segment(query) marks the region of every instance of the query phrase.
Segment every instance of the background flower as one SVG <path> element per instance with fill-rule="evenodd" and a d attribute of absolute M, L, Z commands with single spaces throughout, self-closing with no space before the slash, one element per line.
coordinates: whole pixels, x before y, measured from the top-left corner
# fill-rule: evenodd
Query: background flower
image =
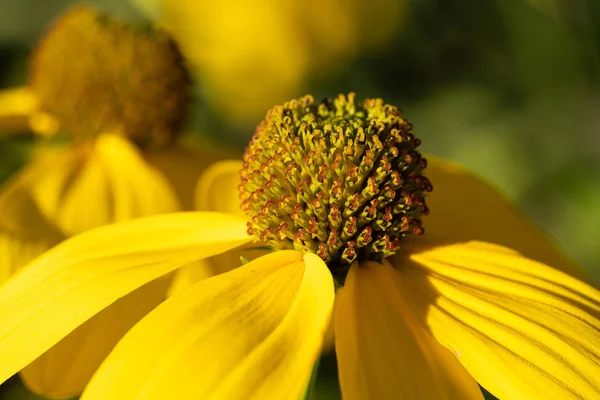
<path fill-rule="evenodd" d="M 0 120 L 11 122 L 3 125 L 4 133 L 27 131 L 52 136 L 51 141 L 33 137 L 35 152 L 28 164 L 0 187 L 0 285 L 29 261 L 66 238 L 109 223 L 150 215 L 192 209 L 195 184 L 203 169 L 219 158 L 219 150 L 214 146 L 209 150 L 175 142 L 181 132 L 189 94 L 189 79 L 176 48 L 163 31 L 137 30 L 86 7 L 78 7 L 70 10 L 55 21 L 33 52 L 28 86 L 0 93 L 3 103 L 10 106 L 0 110 Z M 165 298 L 170 279 L 166 278 L 145 287 L 118 301 L 105 312 L 89 321 L 21 371 L 21 376 L 30 389 L 46 396 L 60 398 L 80 393 L 89 378 L 112 347 L 134 323 Z"/>
<path fill-rule="evenodd" d="M 184 0 L 145 1 L 137 0 L 138 4 L 159 24 L 171 32 L 177 39 L 196 73 L 207 100 L 222 117 L 238 123 L 252 123 L 263 116 L 265 109 L 305 90 L 308 81 L 315 75 L 326 76 L 335 74 L 346 64 L 352 62 L 361 54 L 370 53 L 390 42 L 403 25 L 408 4 L 407 0 L 373 0 L 367 8 L 362 1 L 321 0 L 295 1 L 262 0 L 254 1 L 234 0 L 225 2 Z"/>

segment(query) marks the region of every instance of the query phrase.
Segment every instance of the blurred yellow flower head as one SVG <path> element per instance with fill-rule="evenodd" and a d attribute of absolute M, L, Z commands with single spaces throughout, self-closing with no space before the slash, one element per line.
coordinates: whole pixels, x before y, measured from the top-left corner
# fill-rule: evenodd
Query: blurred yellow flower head
<path fill-rule="evenodd" d="M 173 34 L 197 74 L 208 99 L 218 112 L 230 120 L 255 123 L 269 106 L 301 93 L 311 76 L 331 73 L 360 54 L 378 48 L 389 41 L 402 25 L 408 3 L 404 0 L 376 0 L 366 3 L 359 0 L 344 1 L 336 0 L 283 1 L 271 0 L 245 1 L 241 0 L 223 1 L 166 0 L 162 1 L 137 0 Z"/>
<path fill-rule="evenodd" d="M 54 117 L 59 122 L 61 130 L 78 139 L 92 138 L 99 134 L 107 132 L 122 132 L 126 137 L 139 144 L 164 145 L 172 142 L 181 131 L 189 98 L 190 80 L 177 47 L 165 32 L 147 28 L 138 28 L 113 19 L 90 8 L 79 6 L 71 9 L 57 20 L 40 42 L 31 59 L 30 86 L 38 101 L 40 110 Z"/>

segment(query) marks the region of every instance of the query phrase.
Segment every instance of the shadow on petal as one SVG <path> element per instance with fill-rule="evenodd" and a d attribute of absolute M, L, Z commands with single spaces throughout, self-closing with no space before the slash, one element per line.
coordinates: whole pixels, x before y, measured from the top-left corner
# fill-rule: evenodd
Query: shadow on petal
<path fill-rule="evenodd" d="M 125 333 L 149 312 L 161 303 L 165 298 L 165 294 L 170 283 L 170 277 L 166 276 L 157 279 L 143 286 L 117 301 L 84 323 L 22 370 L 20 376 L 27 387 L 34 393 L 53 398 L 62 398 L 75 396 L 81 393 L 98 367 Z"/>
<path fill-rule="evenodd" d="M 262 399 L 266 398 L 294 400 L 300 398 L 320 350 L 334 300 L 333 278 L 323 261 L 314 255 L 289 250 L 271 253 L 226 274 L 202 281 L 175 295 L 149 314 L 127 334 L 103 364 L 84 392 L 82 399 L 131 398 L 153 400 L 168 398 Z"/>
<path fill-rule="evenodd" d="M 434 157 L 428 157 L 428 166 L 424 173 L 433 184 L 433 191 L 425 198 L 431 213 L 423 218 L 424 236 L 409 238 L 407 252 L 426 251 L 432 247 L 471 241 L 480 241 L 492 243 L 514 249 L 525 256 L 566 272 L 580 279 L 590 281 L 572 259 L 559 248 L 556 243 L 523 216 L 518 211 L 499 191 L 474 175 L 458 166 Z"/>
<path fill-rule="evenodd" d="M 200 142 L 202 143 L 189 145 L 182 144 L 159 150 L 149 150 L 144 153 L 144 157 L 149 164 L 161 171 L 168 180 L 174 189 L 182 205 L 183 210 L 193 210 L 196 185 L 203 172 L 210 166 L 220 160 L 233 157 L 237 155 L 234 151 L 228 150 L 209 142 Z"/>
<path fill-rule="evenodd" d="M 401 292 L 408 293 L 406 303 L 421 320 L 422 325 L 441 343 L 452 351 L 475 379 L 495 396 L 501 398 L 541 398 L 564 399 L 597 398 L 600 392 L 600 291 L 558 270 L 524 257 L 516 251 L 493 244 L 480 242 L 467 242 L 458 244 L 439 245 L 405 257 L 396 257 L 391 260 L 399 275 L 396 282 Z"/>

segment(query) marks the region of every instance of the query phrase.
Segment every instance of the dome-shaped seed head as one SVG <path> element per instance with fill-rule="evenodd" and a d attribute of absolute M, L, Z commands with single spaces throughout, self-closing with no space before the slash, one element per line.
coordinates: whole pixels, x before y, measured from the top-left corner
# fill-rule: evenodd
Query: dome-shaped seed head
<path fill-rule="evenodd" d="M 316 103 L 311 95 L 275 107 L 268 112 L 266 118 L 258 127 L 244 155 L 239 192 L 242 210 L 247 214 L 249 233 L 276 248 L 293 248 L 317 253 L 332 269 L 345 268 L 355 260 L 380 260 L 396 252 L 407 235 L 419 235 L 424 233 L 420 217 L 428 212 L 424 197 L 424 193 L 432 190 L 431 183 L 421 174 L 426 167 L 426 161 L 417 150 L 420 142 L 411 132 L 412 127 L 397 108 L 383 103 L 382 99 L 369 99 L 356 103 L 353 93 Z"/>
<path fill-rule="evenodd" d="M 30 85 L 39 100 L 41 110 L 55 117 L 64 131 L 73 137 L 86 139 L 107 131 L 121 132 L 140 145 L 161 145 L 171 142 L 181 130 L 190 96 L 190 77 L 183 64 L 181 55 L 172 39 L 163 31 L 133 26 L 113 19 L 88 7 L 78 6 L 71 9 L 55 21 L 38 45 L 31 57 Z"/>

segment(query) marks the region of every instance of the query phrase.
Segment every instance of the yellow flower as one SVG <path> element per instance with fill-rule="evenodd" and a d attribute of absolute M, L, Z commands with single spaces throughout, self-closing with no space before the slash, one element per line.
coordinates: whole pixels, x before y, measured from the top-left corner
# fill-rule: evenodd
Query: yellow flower
<path fill-rule="evenodd" d="M 193 190 L 202 170 L 222 157 L 219 151 L 211 153 L 173 142 L 180 131 L 188 95 L 188 78 L 175 47 L 163 32 L 139 31 L 101 15 L 90 9 L 78 7 L 69 11 L 56 22 L 34 53 L 31 82 L 27 88 L 14 89 L 0 94 L 0 125 L 7 130 L 30 128 L 38 133 L 54 134 L 60 129 L 71 137 L 68 146 L 40 145 L 33 160 L 0 188 L 0 283 L 4 281 L 35 257 L 66 238 L 105 224 L 149 215 L 193 209 Z M 152 283 L 122 299 L 83 325 L 23 370 L 20 375 L 31 390 L 49 397 L 66 397 L 80 393 L 101 362 L 124 333 L 144 315 L 164 300 L 169 281 L 165 278 Z"/>
<path fill-rule="evenodd" d="M 199 1 L 192 0 L 136 0 L 174 36 L 201 83 L 208 102 L 226 119 L 244 123 L 255 123 L 268 107 L 303 92 L 304 88 L 311 76 L 323 77 L 334 72 L 360 54 L 374 50 L 389 42 L 400 29 L 407 13 L 408 0 L 373 0 L 367 6 L 361 1 L 320 0 L 290 1 L 266 0 Z"/>
<path fill-rule="evenodd" d="M 82 395 L 82 400 L 121 399 L 209 398 L 298 399 L 304 391 L 332 314 L 340 382 L 343 399 L 483 399 L 476 382 L 503 399 L 591 399 L 600 397 L 600 292 L 586 283 L 572 262 L 535 228 L 518 216 L 497 192 L 458 167 L 432 157 L 428 166 L 416 149 L 420 143 L 396 108 L 371 99 L 357 104 L 352 95 L 315 105 L 309 96 L 272 109 L 249 144 L 242 163 L 227 162 L 203 187 L 226 206 L 237 194 L 231 179 L 242 176 L 239 194 L 247 220 L 232 213 L 195 212 L 153 216 L 97 228 L 65 241 L 30 264 L 0 289 L 0 381 L 5 380 L 100 310 L 135 289 L 197 259 L 214 256 L 259 239 L 276 250 L 224 274 L 198 282 L 174 294 L 133 327 L 105 360 Z M 334 279 L 341 285 L 334 308 Z"/>

